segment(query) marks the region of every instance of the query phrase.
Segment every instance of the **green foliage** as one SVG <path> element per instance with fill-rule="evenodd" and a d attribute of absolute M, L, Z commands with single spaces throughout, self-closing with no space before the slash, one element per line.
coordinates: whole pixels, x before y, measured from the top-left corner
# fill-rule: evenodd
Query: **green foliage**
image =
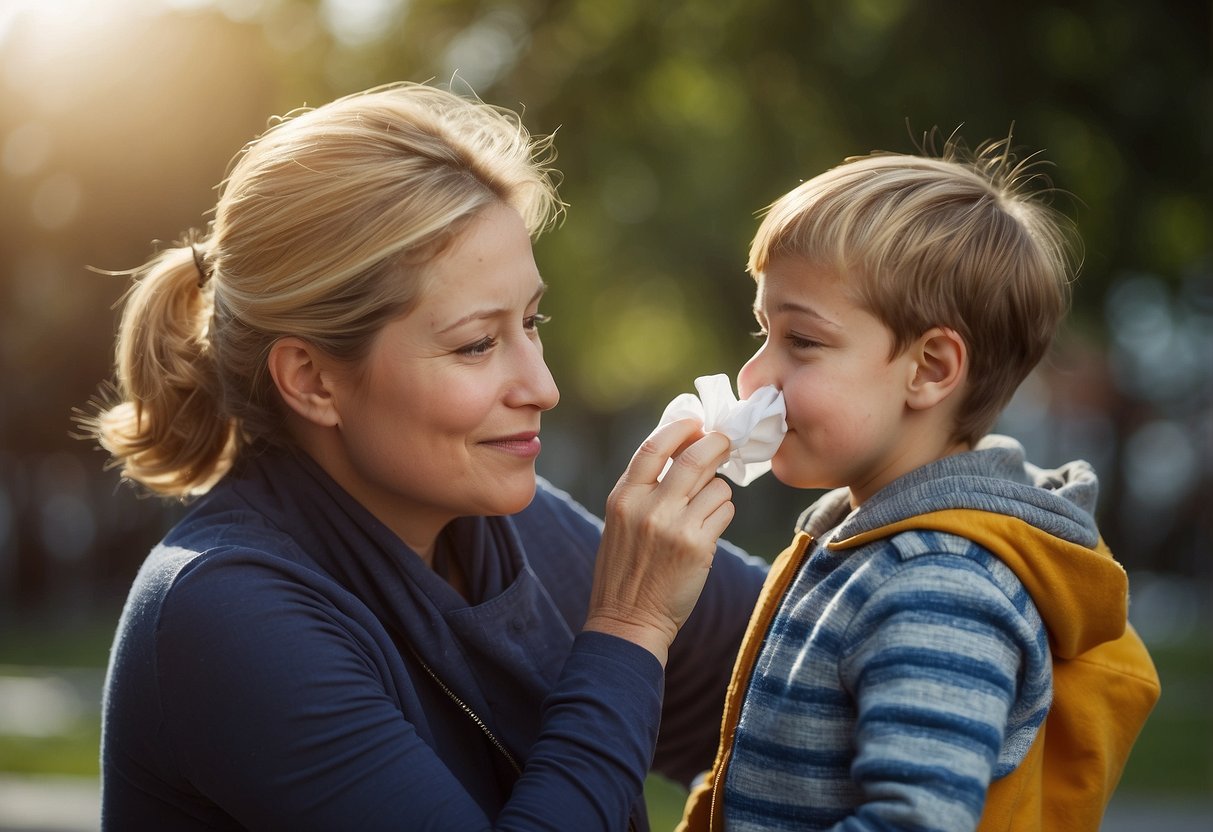
<path fill-rule="evenodd" d="M 105 667 L 117 622 L 117 612 L 110 617 L 96 618 L 85 621 L 49 622 L 42 618 L 10 623 L 0 628 L 0 666 L 48 666 L 101 669 Z"/>
<path fill-rule="evenodd" d="M 1162 697 L 1144 727 L 1123 774 L 1121 791 L 1170 796 L 1209 795 L 1213 790 L 1213 713 L 1208 704 L 1213 693 L 1213 639 L 1206 638 L 1177 644 L 1150 647 L 1162 682 Z"/>
<path fill-rule="evenodd" d="M 666 832 L 675 828 L 681 818 L 688 792 L 677 784 L 656 774 L 648 776 L 645 785 L 645 796 L 651 829 L 655 832 Z"/>
<path fill-rule="evenodd" d="M 973 144 L 1014 131 L 1015 143 L 1051 161 L 1056 206 L 1075 220 L 1085 242 L 1085 263 L 1075 297 L 1076 328 L 1098 342 L 1109 288 L 1125 274 L 1154 275 L 1208 320 L 1213 216 L 1213 84 L 1209 56 L 1210 9 L 1208 3 L 1030 0 L 1010 6 L 935 0 L 670 0 L 395 0 L 350 4 L 334 19 L 320 0 L 266 0 L 260 3 L 191 3 L 90 29 L 81 42 L 23 29 L 20 17 L 0 15 L 0 61 L 10 85 L 0 107 L 3 197 L 0 201 L 0 368 L 10 382 L 0 400 L 0 557 L 6 568 L 5 603 L 33 606 L 60 591 L 70 599 L 119 597 L 173 513 L 116 488 L 114 475 L 99 476 L 102 458 L 68 439 L 70 407 L 83 405 L 109 371 L 114 304 L 125 284 L 83 272 L 85 265 L 122 269 L 143 261 L 149 243 L 204 223 L 227 159 L 274 114 L 393 80 L 465 83 L 487 101 L 521 110 L 531 131 L 556 133 L 568 220 L 538 244 L 536 254 L 551 291 L 543 304 L 556 320 L 543 333 L 563 402 L 545 422 L 544 472 L 595 509 L 667 399 L 706 372 L 735 372 L 750 352 L 752 284 L 744 272 L 746 250 L 761 208 L 801 180 L 872 148 L 912 152 L 926 129 L 959 130 Z M 1126 771 L 1121 791 L 1205 793 L 1213 787 L 1208 699 L 1213 660 L 1207 644 L 1155 650 L 1165 690 Z M 1175 533 L 1125 530 L 1117 553 L 1137 566 L 1207 576 L 1207 472 L 1184 506 L 1149 516 L 1151 530 L 1174 520 Z M 0 629 L 0 664 L 103 666 L 114 621 L 80 636 L 70 629 Z M 767 557 L 783 548 L 797 512 L 812 499 L 765 479 L 739 492 L 731 538 Z M 95 773 L 96 721 L 55 739 L 0 738 L 0 770 Z M 93 507 L 95 546 L 76 560 L 43 552 L 48 494 Z M 76 219 L 52 227 L 35 223 L 38 200 L 65 175 L 79 188 Z M 1136 401 L 1111 416 L 1110 459 L 1142 420 L 1166 417 L 1158 402 Z M 657 829 L 669 828 L 683 800 L 677 787 L 655 780 L 648 785 Z M 20 136 L 43 136 L 43 169 L 21 167 Z M 1208 425 L 1208 394 L 1199 409 L 1176 417 L 1177 424 Z M 1128 474 L 1106 471 L 1111 499 L 1120 499 Z M 1113 520 L 1136 515 L 1116 502 Z"/>
<path fill-rule="evenodd" d="M 97 717 L 68 733 L 47 737 L 25 737 L 0 735 L 0 772 L 35 775 L 99 776 L 100 719 Z"/>
<path fill-rule="evenodd" d="M 684 390 L 697 373 L 735 371 L 746 356 L 750 285 L 742 270 L 756 212 L 788 188 L 851 155 L 877 148 L 909 152 L 931 126 L 960 130 L 972 144 L 1012 131 L 1026 153 L 1042 151 L 1061 192 L 1057 206 L 1077 219 L 1089 256 L 1077 299 L 1078 314 L 1096 317 L 1102 293 L 1119 270 L 1143 270 L 1174 276 L 1209 254 L 1211 150 L 1200 138 L 1209 118 L 1208 11 L 1197 4 L 1062 3 L 1034 0 L 1006 9 L 938 0 L 673 3 L 520 0 L 489 5 L 478 0 L 419 0 L 400 4 L 393 24 L 346 56 L 381 80 L 461 77 L 488 101 L 521 109 L 533 131 L 557 131 L 569 221 L 538 251 L 561 317 L 548 333 L 551 358 L 563 386 L 590 415 Z M 296 52 L 290 77 L 307 77 L 316 54 Z M 326 89 L 310 91 L 314 99 L 351 91 L 330 74 Z M 269 5 L 264 24 L 272 26 L 276 6 Z M 344 53 L 333 43 L 329 62 Z"/>
<path fill-rule="evenodd" d="M 563 402 L 545 421 L 545 438 L 561 433 L 567 458 L 540 457 L 546 473 L 595 508 L 667 400 L 703 373 L 735 373 L 752 351 L 752 283 L 744 273 L 745 253 L 763 207 L 794 185 L 851 155 L 877 149 L 912 152 L 929 128 L 959 129 L 971 144 L 1012 131 L 1024 154 L 1041 151 L 1056 187 L 1055 205 L 1074 218 L 1085 242 L 1085 263 L 1075 296 L 1075 326 L 1100 346 L 1108 288 L 1124 274 L 1151 274 L 1175 288 L 1210 269 L 1213 217 L 1208 4 L 1028 0 L 1012 8 L 937 0 L 740 0 L 649 2 L 638 0 L 377 0 L 348 4 L 287 0 L 237 4 L 216 1 L 159 6 L 91 30 L 78 44 L 58 32 L 0 28 L 0 61 L 21 84 L 0 104 L 0 137 L 49 136 L 42 170 L 21 173 L 20 141 L 7 146 L 0 216 L 0 367 L 14 380 L 0 409 L 0 473 L 15 480 L 14 495 L 40 476 L 24 459 L 69 450 L 92 475 L 103 460 L 67 438 L 71 408 L 83 406 L 109 372 L 115 304 L 126 282 L 84 273 L 84 265 L 121 270 L 143 261 L 151 239 L 169 240 L 205 222 L 227 160 L 275 114 L 395 80 L 430 80 L 470 89 L 490 102 L 520 111 L 534 133 L 555 133 L 568 220 L 538 243 L 535 255 L 551 288 L 544 305 L 555 319 L 543 336 Z M 115 502 L 110 478 L 80 484 L 97 504 L 95 563 L 77 565 L 69 580 L 124 585 L 166 518 L 149 503 Z M 14 505 L 10 548 L 22 540 L 14 593 L 34 604 L 74 566 L 40 551 L 32 502 Z M 740 512 L 731 536 L 762 551 L 777 550 L 806 496 L 780 492 L 776 512 Z M 34 211 L 49 175 L 67 174 L 80 187 L 76 217 L 60 228 L 39 227 Z"/>

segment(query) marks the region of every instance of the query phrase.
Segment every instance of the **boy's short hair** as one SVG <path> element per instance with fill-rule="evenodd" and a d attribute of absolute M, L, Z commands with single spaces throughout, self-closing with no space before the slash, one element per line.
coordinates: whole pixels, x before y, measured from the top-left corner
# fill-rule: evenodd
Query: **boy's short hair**
<path fill-rule="evenodd" d="M 972 442 L 989 432 L 1020 383 L 1044 356 L 1069 303 L 1069 285 L 1076 266 L 1073 225 L 1026 188 L 1041 175 L 1033 171 L 1039 162 L 1016 163 L 1009 150 L 1010 139 L 986 143 L 971 151 L 953 137 L 938 156 L 878 153 L 846 159 L 844 163 L 798 186 L 769 207 L 750 247 L 748 270 L 757 279 L 774 257 L 793 256 L 836 271 L 853 288 L 855 299 L 893 331 L 893 356 L 934 325 L 954 329 L 964 340 L 971 356 L 967 383 L 952 438 Z"/>

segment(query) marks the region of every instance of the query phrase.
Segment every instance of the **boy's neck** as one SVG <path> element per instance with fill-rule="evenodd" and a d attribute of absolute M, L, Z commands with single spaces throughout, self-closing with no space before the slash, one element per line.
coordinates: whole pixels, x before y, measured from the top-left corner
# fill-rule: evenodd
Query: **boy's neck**
<path fill-rule="evenodd" d="M 911 430 L 907 432 L 900 445 L 901 450 L 878 475 L 866 483 L 849 485 L 850 503 L 853 509 L 858 508 L 880 490 L 897 479 L 923 466 L 947 457 L 972 450 L 972 443 L 958 440 L 948 435 L 938 435 L 933 437 Z M 932 431 L 922 431 L 928 435 Z"/>

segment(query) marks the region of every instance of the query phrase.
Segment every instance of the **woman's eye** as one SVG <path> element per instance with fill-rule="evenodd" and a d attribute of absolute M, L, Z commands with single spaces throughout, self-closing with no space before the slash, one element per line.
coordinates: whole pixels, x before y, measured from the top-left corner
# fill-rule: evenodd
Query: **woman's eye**
<path fill-rule="evenodd" d="M 456 350 L 456 354 L 467 356 L 477 356 L 484 355 L 496 345 L 496 339 L 487 336 L 471 344 Z"/>
<path fill-rule="evenodd" d="M 534 330 L 539 325 L 547 323 L 551 320 L 550 316 L 542 313 L 536 313 L 523 319 L 523 326 L 526 331 Z"/>
<path fill-rule="evenodd" d="M 485 355 L 497 345 L 497 339 L 491 336 L 486 336 L 473 343 L 455 350 L 456 355 L 475 357 Z M 523 318 L 523 329 L 528 332 L 536 330 L 537 326 L 550 321 L 550 316 L 538 313 Z"/>
<path fill-rule="evenodd" d="M 764 340 L 768 337 L 768 333 L 763 329 L 761 328 L 757 330 L 750 333 L 749 332 L 750 336 L 758 340 Z"/>

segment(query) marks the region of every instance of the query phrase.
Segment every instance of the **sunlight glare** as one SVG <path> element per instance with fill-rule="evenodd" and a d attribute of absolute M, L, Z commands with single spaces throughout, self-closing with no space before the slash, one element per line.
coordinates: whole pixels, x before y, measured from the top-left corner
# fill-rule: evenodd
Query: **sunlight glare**
<path fill-rule="evenodd" d="M 0 166 L 9 176 L 22 177 L 36 173 L 44 166 L 50 156 L 53 145 L 53 138 L 50 130 L 41 123 L 31 121 L 14 128 L 4 141 L 0 156 Z"/>
<path fill-rule="evenodd" d="M 68 226 L 79 214 L 83 199 L 83 190 L 76 176 L 67 172 L 59 172 L 47 178 L 35 190 L 30 210 L 36 223 L 44 229 L 53 230 Z"/>
<path fill-rule="evenodd" d="M 181 11 L 194 11 L 215 5 L 213 0 L 161 0 L 164 6 L 170 10 Z"/>
<path fill-rule="evenodd" d="M 79 56 L 95 53 L 113 32 L 136 18 L 159 12 L 158 5 L 131 0 L 12 0 L 0 6 L 0 78 L 10 91 L 32 97 L 44 112 L 63 112 L 73 106 L 78 84 L 74 73 L 79 65 Z"/>
<path fill-rule="evenodd" d="M 382 36 L 393 20 L 405 10 L 408 0 L 323 0 L 321 7 L 326 27 L 344 44 L 354 46 L 371 42 Z"/>

